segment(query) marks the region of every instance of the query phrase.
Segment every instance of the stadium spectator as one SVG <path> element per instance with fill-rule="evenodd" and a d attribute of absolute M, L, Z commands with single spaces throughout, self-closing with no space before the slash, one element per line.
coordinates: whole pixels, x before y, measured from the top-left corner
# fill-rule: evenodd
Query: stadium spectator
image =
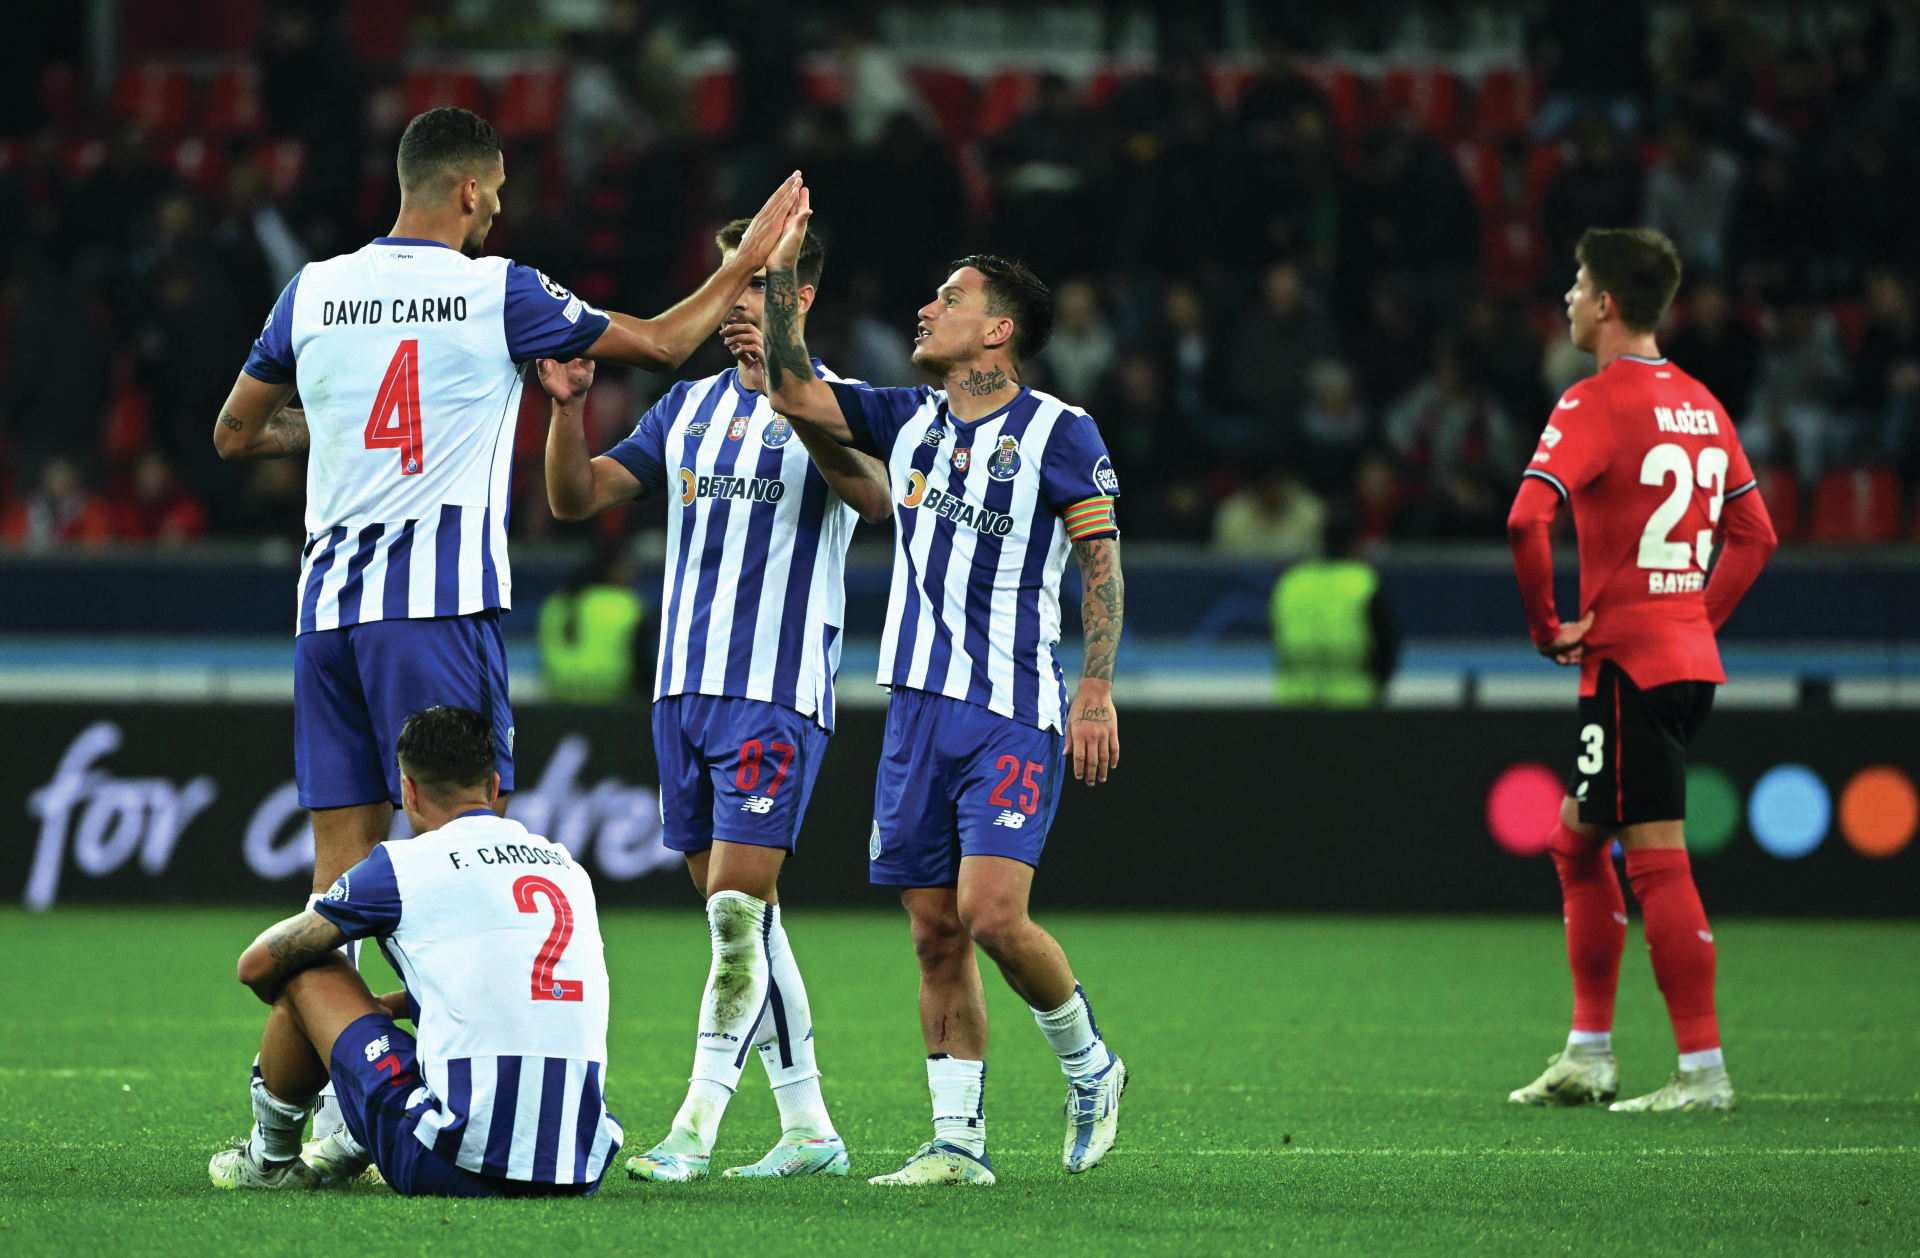
<path fill-rule="evenodd" d="M 1754 78 L 1766 57 L 1765 38 L 1757 26 L 1734 0 L 1695 0 L 1691 14 L 1671 28 L 1659 54 L 1660 78 L 1666 93 L 1690 116 L 1704 120 L 1710 133 L 1721 142 L 1737 142 L 1742 136 Z"/>
<path fill-rule="evenodd" d="M 1663 152 L 1646 177 L 1642 223 L 1673 239 L 1689 275 L 1722 275 L 1725 261 L 1727 227 L 1740 177 L 1740 163 L 1729 151 L 1707 142 L 1692 123 L 1682 119 L 1668 123 Z"/>
<path fill-rule="evenodd" d="M 5 287 L 6 358 L 3 401 L 4 436 L 17 452 L 87 457 L 95 451 L 102 436 L 101 418 L 110 376 L 103 350 L 109 339 L 97 316 L 91 292 L 76 288 L 52 258 L 30 251 Z"/>
<path fill-rule="evenodd" d="M 1740 427 L 1741 443 L 1756 463 L 1793 466 L 1802 482 L 1811 486 L 1826 468 L 1845 456 L 1851 429 L 1838 410 L 1850 382 L 1838 326 L 1831 313 L 1802 295 L 1785 303 L 1762 349 L 1751 416 Z"/>
<path fill-rule="evenodd" d="M 1081 273 L 1097 259 L 1088 225 L 1096 216 L 1083 165 L 1092 150 L 1091 125 L 1068 81 L 1056 74 L 1046 74 L 1038 81 L 1034 106 L 1018 118 L 988 152 L 996 194 L 988 235 L 995 248 L 1010 257 L 1025 252 L 1029 264 L 1041 275 Z"/>
<path fill-rule="evenodd" d="M 1911 292 L 1896 274 L 1882 270 L 1868 280 L 1861 343 L 1854 365 L 1852 406 L 1863 422 L 1865 455 L 1892 463 L 1910 481 L 1915 471 L 1920 410 L 1920 322 L 1916 318 Z"/>
<path fill-rule="evenodd" d="M 843 20 L 837 51 L 848 85 L 846 105 L 854 144 L 866 148 L 878 143 L 896 116 L 904 115 L 928 131 L 937 129 L 937 119 L 918 90 L 912 85 L 896 53 L 877 38 L 870 20 Z"/>
<path fill-rule="evenodd" d="M 1435 325 L 1452 312 L 1471 289 L 1478 252 L 1478 216 L 1462 175 L 1453 158 L 1403 117 L 1376 131 L 1368 140 L 1369 153 L 1361 185 L 1350 199 L 1357 220 L 1342 232 L 1342 250 L 1351 242 L 1357 256 L 1341 260 L 1346 266 L 1397 284 L 1415 320 Z"/>
<path fill-rule="evenodd" d="M 1069 281 L 1058 290 L 1056 327 L 1040 362 L 1053 382 L 1054 389 L 1062 399 L 1079 406 L 1091 405 L 1101 380 L 1114 362 L 1116 354 L 1115 339 L 1101 309 L 1098 293 L 1091 282 L 1082 279 Z"/>
<path fill-rule="evenodd" d="M 839 238 L 858 242 L 858 256 L 880 278 L 882 310 L 907 312 L 918 308 L 946 274 L 946 263 L 961 254 L 969 227 L 967 191 L 948 151 L 932 133 L 911 117 L 898 113 L 889 120 L 876 147 L 856 154 L 855 181 L 849 201 L 849 213 Z"/>
<path fill-rule="evenodd" d="M 1376 285 L 1358 334 L 1346 339 L 1353 348 L 1349 358 L 1358 375 L 1363 396 L 1376 412 L 1382 411 L 1401 396 L 1419 376 L 1431 353 L 1431 339 L 1422 335 L 1396 285 L 1384 281 Z"/>
<path fill-rule="evenodd" d="M 849 330 L 851 356 L 848 360 L 851 376 L 879 387 L 911 387 L 925 382 L 911 363 L 912 341 L 909 333 L 885 317 L 879 281 L 870 270 L 862 269 L 852 280 L 853 310 Z M 1050 343 L 1048 358 L 1057 346 Z"/>
<path fill-rule="evenodd" d="M 1484 292 L 1469 303 L 1452 335 L 1462 369 L 1473 388 L 1498 400 L 1507 416 L 1524 436 L 1538 432 L 1552 399 L 1545 394 L 1540 373 L 1542 350 L 1540 337 L 1527 322 L 1517 302 L 1499 300 Z"/>
<path fill-rule="evenodd" d="M 1619 132 L 1630 135 L 1638 130 L 1648 90 L 1649 14 L 1645 0 L 1626 0 L 1614 3 L 1560 3 L 1547 5 L 1532 34 L 1530 52 L 1546 88 L 1533 124 L 1533 135 L 1541 141 L 1556 138 L 1584 115 L 1597 112 L 1607 117 Z"/>
<path fill-rule="evenodd" d="M 1726 409 L 1729 416 L 1738 421 L 1747 417 L 1759 368 L 1760 342 L 1752 328 L 1732 308 L 1725 287 L 1715 279 L 1698 283 L 1689 299 L 1686 318 L 1680 329 L 1664 342 L 1669 357 L 1690 375 L 1701 382 Z"/>
<path fill-rule="evenodd" d="M 1252 485 L 1223 500 L 1214 517 L 1213 547 L 1217 553 L 1240 558 L 1285 561 L 1300 559 L 1319 554 L 1327 511 L 1323 501 L 1295 477 L 1284 462 L 1271 464 Z"/>
<path fill-rule="evenodd" d="M 1468 516 L 1478 514 L 1480 496 L 1518 478 L 1526 452 L 1497 400 L 1476 389 L 1461 369 L 1454 339 L 1442 336 L 1436 344 L 1430 373 L 1419 381 L 1384 415 L 1383 430 L 1388 444 L 1442 500 L 1451 501 L 1459 495 L 1458 508 Z"/>
<path fill-rule="evenodd" d="M 1315 492 L 1327 497 L 1344 494 L 1352 487 L 1362 454 L 1373 437 L 1372 420 L 1356 389 L 1350 370 L 1336 358 L 1323 358 L 1313 363 L 1306 372 L 1306 402 L 1301 408 L 1292 444 L 1304 480 Z"/>
<path fill-rule="evenodd" d="M 1354 481 L 1354 499 L 1357 523 L 1363 542 L 1376 543 L 1403 536 L 1406 530 L 1403 519 L 1413 495 L 1409 486 L 1398 476 L 1393 459 L 1384 451 L 1375 449 L 1362 456 Z"/>
<path fill-rule="evenodd" d="M 1743 296 L 1755 297 L 1766 291 L 1812 288 L 1821 278 L 1816 264 L 1827 246 L 1827 219 L 1809 183 L 1802 163 L 1791 153 L 1777 149 L 1764 151 L 1750 170 L 1736 201 L 1728 238 L 1728 271 Z"/>
<path fill-rule="evenodd" d="M 1195 286 L 1180 279 L 1168 285 L 1162 303 L 1161 337 L 1171 402 L 1191 434 L 1205 440 L 1213 438 L 1210 420 L 1217 375 L 1222 364 L 1216 363 L 1206 307 Z"/>
<path fill-rule="evenodd" d="M 1337 343 L 1331 322 L 1312 299 L 1297 268 L 1292 263 L 1279 263 L 1265 273 L 1260 306 L 1244 323 L 1245 329 L 1233 359 L 1234 385 L 1239 405 L 1263 417 L 1269 432 L 1278 435 L 1292 430 L 1300 408 L 1310 370 L 1316 362 L 1334 352 Z"/>
<path fill-rule="evenodd" d="M 1347 182 L 1338 149 L 1338 133 L 1324 99 L 1294 102 L 1290 112 L 1278 113 L 1291 94 L 1275 90 L 1265 99 L 1244 103 L 1240 117 L 1242 132 L 1237 173 L 1241 183 L 1233 210 L 1241 222 L 1235 238 L 1244 240 L 1257 258 L 1291 258 L 1321 281 L 1332 274 L 1338 257 L 1343 191 Z"/>
<path fill-rule="evenodd" d="M 92 547 L 104 544 L 112 538 L 112 521 L 103 500 L 85 486 L 74 462 L 62 456 L 47 460 L 35 490 L 7 508 L 0 520 L 0 536 L 11 546 L 37 552 L 68 543 Z"/>
<path fill-rule="evenodd" d="M 1549 263 L 1544 282 L 1551 295 L 1557 296 L 1565 279 L 1552 263 L 1573 257 L 1574 247 L 1583 232 L 1592 227 L 1630 227 L 1638 224 L 1642 211 L 1642 174 L 1615 125 L 1604 114 L 1590 113 L 1583 118 L 1576 130 L 1571 161 L 1559 172 L 1547 192 L 1541 209 L 1543 241 Z"/>
<path fill-rule="evenodd" d="M 176 545 L 205 536 L 208 524 L 207 511 L 189 490 L 180 484 L 166 458 L 156 450 L 148 450 L 138 458 L 124 488 L 108 501 L 112 534 L 115 540 Z"/>

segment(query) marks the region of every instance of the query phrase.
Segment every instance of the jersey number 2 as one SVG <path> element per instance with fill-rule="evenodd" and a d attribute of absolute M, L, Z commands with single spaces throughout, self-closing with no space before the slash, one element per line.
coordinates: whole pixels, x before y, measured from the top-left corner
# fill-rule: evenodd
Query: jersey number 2
<path fill-rule="evenodd" d="M 1640 469 L 1640 483 L 1652 486 L 1663 486 L 1669 476 L 1674 477 L 1674 489 L 1648 519 L 1639 545 L 1638 566 L 1643 569 L 1684 570 L 1696 563 L 1706 570 L 1712 555 L 1714 528 L 1700 529 L 1693 543 L 1669 540 L 1670 531 L 1684 517 L 1694 486 L 1712 490 L 1708 511 L 1710 523 L 1717 526 L 1725 495 L 1729 457 L 1726 449 L 1712 445 L 1699 451 L 1697 472 L 1685 449 L 1676 443 L 1662 443 L 1649 450 Z"/>
<path fill-rule="evenodd" d="M 424 469 L 423 441 L 418 373 L 418 339 L 408 339 L 401 342 L 387 369 L 365 429 L 365 448 L 370 450 L 399 448 L 401 475 L 419 475 Z"/>
<path fill-rule="evenodd" d="M 539 912 L 534 896 L 544 893 L 552 906 L 555 917 L 553 928 L 537 956 L 531 975 L 531 999 L 538 1001 L 580 1001 L 584 999 L 582 982 L 575 980 L 556 980 L 553 972 L 573 934 L 573 913 L 570 903 L 559 887 L 549 879 L 535 875 L 525 875 L 513 883 L 514 898 L 520 913 Z"/>

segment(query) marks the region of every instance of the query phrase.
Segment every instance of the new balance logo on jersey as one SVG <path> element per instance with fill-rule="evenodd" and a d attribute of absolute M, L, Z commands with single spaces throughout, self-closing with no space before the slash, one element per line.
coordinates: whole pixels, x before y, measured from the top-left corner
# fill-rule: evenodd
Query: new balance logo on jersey
<path fill-rule="evenodd" d="M 383 1035 L 366 1044 L 364 1048 L 365 1059 L 371 1064 L 390 1051 L 390 1040 L 388 1036 Z"/>
<path fill-rule="evenodd" d="M 1658 429 L 1661 433 L 1679 433 L 1693 435 L 1718 435 L 1719 431 L 1715 414 L 1710 410 L 1696 408 L 1689 404 L 1684 404 L 1678 408 L 1655 407 L 1654 412 Z"/>
<path fill-rule="evenodd" d="M 1009 809 L 1001 811 L 994 821 L 993 825 L 1017 829 L 1022 827 L 1026 819 L 1025 815 Z"/>
<path fill-rule="evenodd" d="M 344 902 L 350 898 L 350 887 L 348 874 L 343 873 L 329 889 L 324 898 L 331 902 Z"/>
<path fill-rule="evenodd" d="M 901 501 L 904 507 L 925 509 L 952 520 L 959 526 L 972 528 L 981 533 L 1004 537 L 1012 532 L 1014 521 L 1012 515 L 969 504 L 960 496 L 928 487 L 925 474 L 916 470 L 908 475 L 907 490 Z"/>
<path fill-rule="evenodd" d="M 703 436 L 708 432 L 711 426 L 710 421 L 701 421 L 687 424 L 685 431 L 687 435 L 696 437 Z"/>
<path fill-rule="evenodd" d="M 941 428 L 930 428 L 922 437 L 922 443 L 929 446 L 938 446 L 943 442 L 945 435 L 945 430 Z"/>
<path fill-rule="evenodd" d="M 775 801 L 770 797 L 756 795 L 748 797 L 739 810 L 759 815 L 765 815 L 769 813 Z"/>

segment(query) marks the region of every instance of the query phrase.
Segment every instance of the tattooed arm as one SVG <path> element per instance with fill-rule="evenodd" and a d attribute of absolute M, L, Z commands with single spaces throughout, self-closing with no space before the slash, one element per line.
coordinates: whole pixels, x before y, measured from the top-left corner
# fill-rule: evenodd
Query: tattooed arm
<path fill-rule="evenodd" d="M 303 410 L 285 407 L 295 391 L 295 383 L 269 384 L 242 371 L 221 410 L 214 433 L 214 442 L 219 455 L 228 462 L 280 458 L 307 450 L 310 438 Z"/>
<path fill-rule="evenodd" d="M 800 423 L 812 425 L 841 443 L 850 441 L 852 434 L 832 389 L 815 375 L 802 331 L 797 263 L 810 215 L 810 191 L 803 189 L 786 229 L 767 261 L 764 319 L 765 393 L 774 411 Z"/>
<path fill-rule="evenodd" d="M 1105 781 L 1109 770 L 1117 767 L 1119 752 L 1117 716 L 1112 699 L 1112 683 L 1123 619 L 1124 589 L 1116 537 L 1104 537 L 1075 542 L 1074 551 L 1082 570 L 1084 650 L 1082 677 L 1070 709 L 1067 733 L 1076 777 L 1091 786 Z"/>
<path fill-rule="evenodd" d="M 326 961 L 348 940 L 345 934 L 329 920 L 310 909 L 268 928 L 244 952 L 238 963 L 237 978 L 265 1003 L 272 1004 L 289 978 L 298 971 Z"/>

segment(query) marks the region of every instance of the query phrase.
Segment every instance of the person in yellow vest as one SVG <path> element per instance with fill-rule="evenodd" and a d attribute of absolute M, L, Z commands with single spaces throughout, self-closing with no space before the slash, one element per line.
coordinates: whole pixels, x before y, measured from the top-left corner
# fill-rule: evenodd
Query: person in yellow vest
<path fill-rule="evenodd" d="M 644 675 L 644 662 L 651 654 L 641 632 L 648 608 L 633 590 L 633 569 L 623 550 L 607 547 L 564 588 L 549 596 L 542 605 L 538 630 L 547 697 L 550 701 L 581 704 L 621 703 L 633 695 L 635 677 Z"/>
<path fill-rule="evenodd" d="M 1353 708 L 1377 706 L 1397 663 L 1401 636 L 1399 624 L 1376 569 L 1362 557 L 1357 520 L 1349 510 L 1331 512 L 1323 536 L 1325 558 L 1304 559 L 1288 568 L 1276 583 L 1271 598 L 1270 613 L 1279 670 L 1277 700 L 1281 706 Z"/>

